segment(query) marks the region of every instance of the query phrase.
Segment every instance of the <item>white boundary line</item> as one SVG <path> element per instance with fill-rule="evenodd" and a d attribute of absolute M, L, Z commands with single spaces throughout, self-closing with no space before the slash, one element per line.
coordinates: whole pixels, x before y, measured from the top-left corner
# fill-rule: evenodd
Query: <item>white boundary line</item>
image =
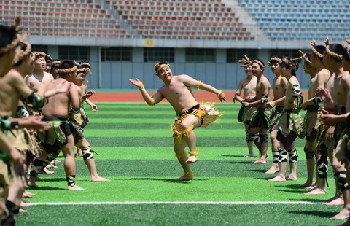
<path fill-rule="evenodd" d="M 223 205 L 257 205 L 280 204 L 304 204 L 309 205 L 318 204 L 322 204 L 326 203 L 324 202 L 299 201 L 246 201 L 229 202 L 205 201 L 163 201 L 165 202 L 159 201 L 139 201 L 141 202 L 133 201 L 127 201 L 123 202 L 67 202 L 45 203 L 28 203 L 30 207 L 31 206 L 50 206 L 73 205 L 125 205 L 158 204 L 200 204 Z"/>

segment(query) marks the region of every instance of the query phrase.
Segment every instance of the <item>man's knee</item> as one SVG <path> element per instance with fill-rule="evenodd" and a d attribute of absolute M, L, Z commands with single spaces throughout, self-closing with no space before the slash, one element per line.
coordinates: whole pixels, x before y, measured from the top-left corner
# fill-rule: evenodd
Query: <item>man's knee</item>
<path fill-rule="evenodd" d="M 315 154 L 314 151 L 306 148 L 304 148 L 305 156 L 306 154 L 306 159 L 314 159 L 315 158 Z"/>
<path fill-rule="evenodd" d="M 335 176 L 338 184 L 341 191 L 349 190 L 350 188 L 348 183 L 346 179 L 346 171 L 342 171 L 335 173 Z"/>
<path fill-rule="evenodd" d="M 297 156 L 298 158 L 297 151 L 296 149 L 290 149 L 289 151 L 288 149 L 289 155 L 289 163 L 296 163 L 297 161 Z"/>
<path fill-rule="evenodd" d="M 81 148 L 84 161 L 85 160 L 95 159 L 94 158 L 94 151 L 89 148 L 91 147 L 84 147 L 82 148 Z"/>
<path fill-rule="evenodd" d="M 324 155 L 320 157 L 316 164 L 317 164 L 317 170 L 318 178 L 327 178 L 328 168 L 328 162 L 327 157 L 328 156 Z"/>
<path fill-rule="evenodd" d="M 268 143 L 268 135 L 265 133 L 261 133 L 263 134 L 259 134 L 259 137 L 260 143 Z"/>

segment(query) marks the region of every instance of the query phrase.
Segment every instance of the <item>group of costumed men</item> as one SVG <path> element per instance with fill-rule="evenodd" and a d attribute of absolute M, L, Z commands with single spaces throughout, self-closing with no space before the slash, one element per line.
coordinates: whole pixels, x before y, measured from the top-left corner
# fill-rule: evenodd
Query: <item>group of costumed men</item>
<path fill-rule="evenodd" d="M 246 76 L 239 84 L 233 100 L 241 103 L 241 108 L 238 115 L 238 121 L 244 123 L 246 134 L 246 142 L 250 153 L 244 157 L 254 157 L 253 146 L 255 145 L 259 151 L 261 157 L 252 163 L 266 163 L 268 144 L 268 133 L 270 133 L 272 156 L 272 166 L 264 173 L 269 174 L 278 174 L 267 181 L 272 182 L 284 182 L 288 180 L 297 181 L 297 152 L 295 146 L 296 138 L 306 139 L 304 150 L 306 156 L 307 174 L 307 181 L 300 186 L 308 190 L 304 194 L 309 195 L 319 195 L 326 194 L 326 189 L 329 161 L 333 169 L 336 187 L 336 195 L 325 203 L 329 205 L 343 205 L 343 209 L 331 219 L 345 219 L 349 217 L 350 207 L 349 177 L 346 172 L 349 171 L 350 145 L 349 133 L 350 119 L 350 39 L 346 40 L 347 44 L 333 44 L 327 39 L 324 45 L 318 45 L 314 42 L 311 43 L 311 50 L 308 54 L 299 50 L 300 58 L 294 58 L 273 56 L 268 62 L 274 75 L 272 86 L 272 96 L 270 92 L 271 85 L 263 73 L 265 66 L 261 60 L 256 59 L 252 60 L 245 56 L 239 61 L 245 70 Z M 304 101 L 296 74 L 298 63 L 302 58 L 304 62 L 304 72 L 310 75 L 310 84 L 308 90 L 308 96 Z M 287 163 L 289 163 L 290 173 L 286 177 Z M 302 109 L 306 111 L 305 116 L 301 116 Z"/>
<path fill-rule="evenodd" d="M 36 187 L 36 181 L 40 180 L 38 176 L 39 173 L 54 173 L 48 169 L 54 167 L 55 159 L 62 150 L 65 161 L 64 166 L 68 190 L 85 190 L 75 184 L 76 169 L 75 156 L 82 156 L 90 172 L 92 182 L 103 181 L 111 181 L 98 175 L 93 153 L 88 142 L 83 134 L 83 130 L 88 120 L 82 105 L 84 101 L 90 105 L 93 111 L 97 111 L 97 106 L 87 99 L 96 92 L 87 90 L 87 82 L 86 77 L 90 72 L 90 63 L 84 62 L 52 60 L 50 56 L 42 52 L 32 52 L 30 43 L 25 41 L 26 35 L 21 33 L 19 27 L 20 19 L 18 17 L 13 26 L 0 25 L 0 124 L 1 128 L 0 137 L 0 213 L 1 225 L 15 225 L 16 215 L 20 212 L 26 212 L 19 207 L 25 204 L 22 197 L 34 197 L 32 193 L 24 190 L 26 186 Z M 75 153 L 75 147 L 79 150 Z"/>
<path fill-rule="evenodd" d="M 326 204 L 331 205 L 343 205 L 343 209 L 333 219 L 344 219 L 349 217 L 350 207 L 350 196 L 347 172 L 349 164 L 350 86 L 350 47 L 342 44 L 331 44 L 328 39 L 323 46 L 312 43 L 311 53 L 304 53 L 300 51 L 301 57 L 297 59 L 273 56 L 268 63 L 275 75 L 272 88 L 273 99 L 270 94 L 271 84 L 263 74 L 265 67 L 264 62 L 258 59 L 249 59 L 246 55 L 241 61 L 247 76 L 240 83 L 233 100 L 242 104 L 238 117 L 239 122 L 244 122 L 249 153 L 246 157 L 254 157 L 253 149 L 254 143 L 259 150 L 260 158 L 253 163 L 265 165 L 268 154 L 268 132 L 270 135 L 273 162 L 266 174 L 279 173 L 268 182 L 284 182 L 288 180 L 297 180 L 297 153 L 295 145 L 296 138 L 306 138 L 305 151 L 307 162 L 307 181 L 300 186 L 310 190 L 304 193 L 309 195 L 326 194 L 325 184 L 327 184 L 328 160 L 332 166 L 336 183 L 336 195 Z M 90 144 L 83 135 L 83 130 L 87 122 L 87 117 L 81 103 L 86 102 L 95 112 L 97 108 L 89 99 L 95 91 L 87 91 L 87 82 L 86 77 L 90 71 L 90 64 L 86 62 L 52 60 L 48 55 L 42 52 L 32 52 L 30 44 L 25 41 L 25 34 L 20 34 L 18 18 L 13 26 L 0 25 L 0 103 L 0 216 L 2 225 L 13 225 L 21 207 L 23 197 L 31 197 L 35 195 L 25 191 L 26 186 L 35 187 L 39 172 L 52 173 L 49 169 L 57 156 L 62 150 L 68 190 L 85 190 L 75 184 L 76 167 L 75 156 L 82 156 L 90 172 L 91 181 L 110 181 L 98 175 Z M 193 173 L 189 165 L 197 161 L 196 136 L 194 130 L 199 127 L 206 127 L 218 119 L 222 114 L 212 105 L 198 103 L 193 95 L 192 86 L 215 94 L 221 102 L 225 100 L 225 94 L 214 87 L 197 80 L 185 74 L 173 75 L 170 65 L 166 62 L 157 62 L 154 68 L 156 76 L 165 84 L 151 97 L 139 79 L 128 79 L 138 88 L 147 105 L 155 105 L 165 99 L 171 104 L 178 118 L 173 124 L 174 151 L 184 172 L 177 180 L 193 180 Z M 304 59 L 304 71 L 310 75 L 311 80 L 308 92 L 308 98 L 304 101 L 296 73 L 299 59 Z M 287 165 L 289 157 L 290 174 L 286 177 Z M 305 121 L 300 114 L 300 110 L 306 110 Z M 184 151 L 186 146 L 190 148 L 189 155 Z M 312 181 L 316 170 L 316 182 Z M 78 153 L 73 152 L 76 146 Z"/>

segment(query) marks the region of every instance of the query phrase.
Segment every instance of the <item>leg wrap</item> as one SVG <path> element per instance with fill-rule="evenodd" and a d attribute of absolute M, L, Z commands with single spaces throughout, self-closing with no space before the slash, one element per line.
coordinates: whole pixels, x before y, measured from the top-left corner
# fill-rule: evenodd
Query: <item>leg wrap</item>
<path fill-rule="evenodd" d="M 68 176 L 67 175 L 66 180 L 68 184 L 68 186 L 75 186 L 75 175 L 70 175 L 72 176 Z"/>
<path fill-rule="evenodd" d="M 315 153 L 312 151 L 306 148 L 304 148 L 305 153 L 306 157 L 306 159 L 313 159 L 315 157 Z"/>
<path fill-rule="evenodd" d="M 196 156 L 200 153 L 199 152 L 198 150 L 194 151 L 190 151 L 189 153 L 192 157 L 193 155 Z"/>
<path fill-rule="evenodd" d="M 249 134 L 250 133 L 246 132 L 246 142 L 250 142 L 249 137 L 250 139 L 249 135 Z"/>
<path fill-rule="evenodd" d="M 348 182 L 347 184 L 346 175 L 346 171 L 343 171 L 335 173 L 335 176 L 338 184 L 341 191 L 349 190 L 349 187 L 350 189 Z"/>
<path fill-rule="evenodd" d="M 30 173 L 30 176 L 36 177 L 41 170 L 43 170 L 43 169 L 47 164 L 44 162 L 46 161 L 35 159 L 32 166 Z"/>
<path fill-rule="evenodd" d="M 288 152 L 284 149 L 279 149 L 279 162 L 287 162 Z"/>
<path fill-rule="evenodd" d="M 279 151 L 275 151 L 277 152 L 272 152 L 273 154 L 273 163 L 278 163 L 279 161 L 279 153 L 280 155 Z"/>
<path fill-rule="evenodd" d="M 81 148 L 83 156 L 84 161 L 85 160 L 94 159 L 94 155 L 92 149 L 91 151 L 90 147 L 85 147 Z"/>
<path fill-rule="evenodd" d="M 256 134 L 250 133 L 248 133 L 248 141 L 246 142 L 252 142 L 250 141 L 257 142 L 259 141 L 255 141 L 259 139 L 259 138 Z"/>
<path fill-rule="evenodd" d="M 296 163 L 297 161 L 297 156 L 298 158 L 297 154 L 297 150 L 295 149 L 291 149 L 287 152 L 289 152 L 289 163 Z"/>
<path fill-rule="evenodd" d="M 268 135 L 266 134 L 259 134 L 260 143 L 267 143 L 268 141 Z"/>
<path fill-rule="evenodd" d="M 16 217 L 19 213 L 19 210 L 20 208 L 12 202 L 8 200 L 6 202 L 6 207 L 8 212 L 7 213 L 3 218 L 1 222 L 1 225 L 16 225 Z"/>
<path fill-rule="evenodd" d="M 317 162 L 317 172 L 318 178 L 322 178 L 323 179 L 327 178 L 328 168 L 328 163 L 327 156 L 322 155 L 320 159 Z"/>

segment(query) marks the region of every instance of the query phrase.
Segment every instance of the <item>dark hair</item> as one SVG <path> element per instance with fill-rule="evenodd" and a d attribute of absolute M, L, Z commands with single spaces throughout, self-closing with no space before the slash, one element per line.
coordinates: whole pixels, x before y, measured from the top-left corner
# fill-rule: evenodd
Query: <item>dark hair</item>
<path fill-rule="evenodd" d="M 156 63 L 154 67 L 154 69 L 157 75 L 157 73 L 158 69 L 160 65 L 165 64 L 170 66 L 168 62 L 166 61 L 160 61 Z"/>
<path fill-rule="evenodd" d="M 346 61 L 350 61 L 350 48 L 349 47 L 345 47 L 344 50 L 344 55 L 343 55 Z"/>
<path fill-rule="evenodd" d="M 62 61 L 60 65 L 59 64 L 58 69 L 69 69 L 75 67 L 73 66 L 77 66 L 76 65 L 75 61 L 69 60 L 66 60 Z"/>
<path fill-rule="evenodd" d="M 19 46 L 21 51 L 25 52 L 27 50 L 28 46 L 26 43 L 20 42 L 16 45 Z M 23 63 L 24 59 L 24 56 L 23 58 L 18 61 L 18 62 L 13 65 L 14 66 L 19 66 Z"/>
<path fill-rule="evenodd" d="M 287 69 L 291 69 L 291 72 L 293 76 L 296 76 L 296 71 L 297 71 L 299 66 L 297 61 L 293 60 L 292 60 L 288 57 L 284 57 L 282 58 L 281 67 L 283 67 Z"/>
<path fill-rule="evenodd" d="M 338 55 L 343 56 L 345 51 L 345 48 L 340 44 L 330 44 L 329 46 L 329 50 L 332 52 L 336 53 Z M 342 62 L 342 59 L 341 59 L 337 57 L 332 57 L 334 60 L 335 61 L 339 63 Z"/>
<path fill-rule="evenodd" d="M 323 55 L 326 53 L 326 47 L 322 45 L 316 45 L 314 48 L 317 52 Z M 320 58 L 317 54 L 313 54 L 318 58 Z"/>
<path fill-rule="evenodd" d="M 0 25 L 0 49 L 5 47 L 13 41 L 16 37 L 16 28 L 12 26 L 10 26 Z M 5 54 L 4 52 L 0 52 L 0 57 Z"/>

